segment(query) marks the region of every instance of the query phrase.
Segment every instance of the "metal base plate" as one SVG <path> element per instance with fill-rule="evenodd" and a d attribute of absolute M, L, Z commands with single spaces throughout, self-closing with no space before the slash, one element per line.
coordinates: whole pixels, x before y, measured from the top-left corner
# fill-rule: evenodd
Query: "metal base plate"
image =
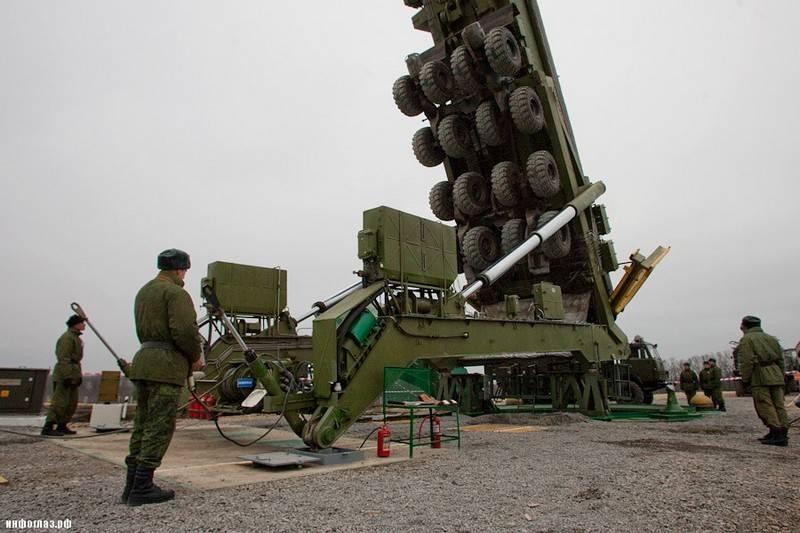
<path fill-rule="evenodd" d="M 365 454 L 363 450 L 357 450 L 342 448 L 332 448 L 321 450 L 313 450 L 307 447 L 297 449 L 295 453 L 305 455 L 312 458 L 316 458 L 323 466 L 331 465 L 346 464 L 364 460 Z"/>
<path fill-rule="evenodd" d="M 306 464 L 311 463 L 321 463 L 320 459 L 303 453 L 285 452 L 270 452 L 253 455 L 246 455 L 240 456 L 241 459 L 251 461 L 255 464 L 272 467 L 277 467 L 294 466 L 301 467 Z"/>

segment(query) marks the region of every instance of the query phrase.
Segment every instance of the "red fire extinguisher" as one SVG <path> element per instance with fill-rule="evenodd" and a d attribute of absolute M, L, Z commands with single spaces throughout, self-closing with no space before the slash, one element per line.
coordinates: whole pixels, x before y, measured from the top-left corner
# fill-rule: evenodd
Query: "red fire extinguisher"
<path fill-rule="evenodd" d="M 377 433 L 378 444 L 377 445 L 377 457 L 390 457 L 390 429 L 385 425 L 379 429 Z"/>
<path fill-rule="evenodd" d="M 442 435 L 441 424 L 440 420 L 438 416 L 434 415 L 431 420 L 432 427 L 431 436 L 431 448 L 441 448 L 441 439 Z"/>

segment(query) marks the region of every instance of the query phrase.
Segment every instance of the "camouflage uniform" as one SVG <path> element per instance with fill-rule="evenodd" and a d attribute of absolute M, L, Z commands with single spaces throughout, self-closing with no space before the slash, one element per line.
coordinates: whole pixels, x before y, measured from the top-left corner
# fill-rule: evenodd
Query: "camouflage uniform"
<path fill-rule="evenodd" d="M 696 393 L 699 380 L 697 374 L 689 368 L 685 368 L 680 375 L 680 386 L 682 391 L 686 394 L 687 402 L 691 402 L 691 400 Z"/>
<path fill-rule="evenodd" d="M 83 357 L 83 342 L 80 338 L 81 332 L 71 327 L 61 335 L 56 344 L 55 353 L 57 361 L 52 374 L 53 386 L 53 393 L 45 424 L 52 424 L 65 425 L 70 421 L 76 410 L 78 402 L 78 391 L 82 380 L 81 361 Z"/>
<path fill-rule="evenodd" d="M 174 431 L 177 410 L 182 387 L 190 371 L 190 365 L 199 359 L 201 351 L 194 307 L 190 296 L 183 288 L 183 281 L 173 273 L 162 271 L 138 292 L 135 302 L 135 318 L 137 334 L 142 346 L 135 356 L 128 370 L 129 378 L 136 384 L 137 406 L 126 464 L 131 467 L 154 469 L 158 467 L 170 443 Z"/>
<path fill-rule="evenodd" d="M 714 407 L 716 407 L 712 393 L 712 369 L 703 367 L 699 374 L 699 380 L 700 386 L 704 394 L 711 399 L 714 403 Z"/>
<path fill-rule="evenodd" d="M 751 387 L 755 408 L 762 421 L 771 428 L 788 428 L 788 420 L 784 405 L 784 361 L 781 347 L 776 338 L 764 333 L 762 327 L 750 327 L 746 331 L 738 346 L 739 367 L 743 381 Z"/>
<path fill-rule="evenodd" d="M 712 362 L 711 371 L 711 398 L 715 406 L 719 408 L 719 410 L 724 411 L 726 410 L 721 382 L 722 374 L 721 369 L 717 366 L 715 362 Z"/>

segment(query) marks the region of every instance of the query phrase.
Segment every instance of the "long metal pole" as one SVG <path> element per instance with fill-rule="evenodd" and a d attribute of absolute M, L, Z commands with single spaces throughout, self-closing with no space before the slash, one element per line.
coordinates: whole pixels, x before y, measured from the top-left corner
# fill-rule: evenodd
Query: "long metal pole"
<path fill-rule="evenodd" d="M 116 360 L 117 363 L 121 365 L 122 360 L 99 332 L 93 325 L 79 304 L 73 301 L 70 306 L 75 313 L 82 318 L 94 333 L 105 346 Z"/>
<path fill-rule="evenodd" d="M 605 192 L 605 185 L 601 180 L 592 185 L 564 207 L 553 219 L 537 230 L 522 243 L 477 276 L 474 282 L 463 289 L 460 293 L 465 299 L 470 297 L 482 288 L 493 284 L 516 264 L 545 241 L 552 236 L 588 207 L 601 195 Z"/>
<path fill-rule="evenodd" d="M 323 301 L 315 303 L 313 307 L 308 312 L 297 319 L 297 323 L 303 322 L 303 321 L 337 303 L 346 297 L 355 292 L 363 286 L 361 282 L 359 282 L 335 294 Z"/>

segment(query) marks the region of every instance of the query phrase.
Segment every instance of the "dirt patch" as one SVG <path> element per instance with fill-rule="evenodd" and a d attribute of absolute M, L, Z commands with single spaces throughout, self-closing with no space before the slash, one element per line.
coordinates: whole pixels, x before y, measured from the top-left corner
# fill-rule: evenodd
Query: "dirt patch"
<path fill-rule="evenodd" d="M 607 444 L 640 450 L 645 449 L 662 452 L 667 451 L 684 452 L 706 454 L 711 453 L 722 454 L 742 454 L 739 450 L 719 446 L 688 443 L 690 442 L 649 439 L 633 439 L 635 440 L 612 441 L 598 441 Z"/>
<path fill-rule="evenodd" d="M 732 426 L 706 427 L 699 427 L 690 426 L 686 427 L 673 428 L 669 431 L 679 434 L 694 434 L 715 435 L 738 434 L 745 432 L 740 428 Z"/>
<path fill-rule="evenodd" d="M 522 413 L 518 414 L 493 414 L 472 418 L 470 424 L 493 424 L 516 425 L 547 426 L 560 426 L 573 424 L 590 422 L 590 419 L 584 415 L 577 413 L 547 413 L 539 414 Z"/>

